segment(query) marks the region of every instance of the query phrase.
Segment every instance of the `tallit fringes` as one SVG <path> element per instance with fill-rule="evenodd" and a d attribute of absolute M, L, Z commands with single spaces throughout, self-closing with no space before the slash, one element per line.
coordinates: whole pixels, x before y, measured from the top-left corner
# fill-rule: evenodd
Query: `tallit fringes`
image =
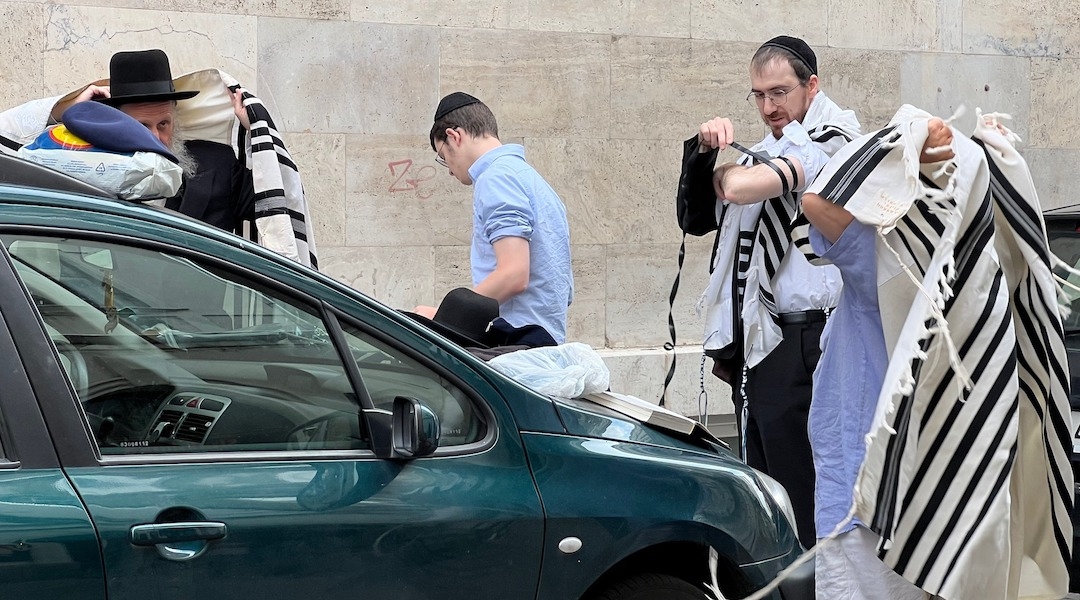
<path fill-rule="evenodd" d="M 923 295 L 927 298 L 930 315 L 934 322 L 932 326 L 921 330 L 918 339 L 920 343 L 932 335 L 941 335 L 946 347 L 950 364 L 955 373 L 957 382 L 961 387 L 960 398 L 965 390 L 971 390 L 973 383 L 970 374 L 962 359 L 951 335 L 944 312 L 948 299 L 955 295 L 951 284 L 956 278 L 955 260 L 951 255 L 942 267 L 942 272 L 936 293 L 930 293 L 889 242 L 883 228 L 879 226 L 877 231 L 883 246 L 891 252 L 902 270 Z M 896 390 L 902 397 L 913 393 L 916 381 L 912 372 L 912 366 L 909 362 L 908 368 L 897 382 Z M 918 349 L 915 355 L 921 360 L 926 360 L 927 355 Z M 890 416 L 895 412 L 895 404 L 890 404 L 888 412 Z M 895 435 L 896 431 L 890 425 L 886 425 L 890 434 Z"/>
<path fill-rule="evenodd" d="M 921 282 L 901 259 L 899 255 L 888 243 L 883 233 L 879 231 L 885 246 L 892 252 L 905 272 L 929 301 L 928 307 L 934 324 L 925 330 L 920 337 L 920 341 L 927 339 L 931 335 L 941 335 L 945 344 L 950 365 L 954 371 L 959 388 L 958 394 L 960 398 L 964 398 L 964 392 L 972 389 L 973 381 L 953 340 L 945 313 L 947 302 L 956 295 L 953 285 L 958 275 L 954 256 L 950 253 L 941 268 L 941 276 L 937 280 L 937 289 L 932 293 L 923 286 Z M 955 211 L 955 197 L 958 168 L 955 156 L 947 160 L 932 173 L 933 178 L 948 177 L 944 187 L 939 189 L 926 184 L 920 179 L 918 183 L 920 196 L 931 211 L 943 215 L 953 215 Z M 935 147 L 927 150 L 930 154 L 946 152 L 951 147 Z M 901 385 L 913 391 L 915 383 L 914 378 L 910 376 L 910 381 L 905 380 Z M 963 113 L 963 106 L 955 114 L 945 121 L 947 125 Z M 920 360 L 927 360 L 925 353 L 918 351 Z M 921 171 L 921 162 L 916 169 Z"/>
<path fill-rule="evenodd" d="M 899 147 L 903 147 L 902 133 L 898 127 L 881 139 L 879 144 L 882 149 L 887 150 L 891 150 Z"/>
<path fill-rule="evenodd" d="M 1023 140 L 1014 132 L 1001 122 L 1005 120 L 1011 121 L 1013 118 L 1010 114 L 997 112 L 982 113 L 981 108 L 976 108 L 976 114 L 979 123 L 983 126 L 995 129 L 1010 143 L 1015 145 Z"/>
<path fill-rule="evenodd" d="M 944 119 L 944 123 L 951 126 L 954 122 L 965 114 L 967 109 L 965 105 L 961 104 L 957 108 L 953 115 L 946 119 Z"/>

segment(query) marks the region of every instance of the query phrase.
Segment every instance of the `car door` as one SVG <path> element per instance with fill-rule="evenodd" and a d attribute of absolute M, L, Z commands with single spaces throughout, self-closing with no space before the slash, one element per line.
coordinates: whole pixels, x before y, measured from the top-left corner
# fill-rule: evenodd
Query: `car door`
<path fill-rule="evenodd" d="M 255 257 L 247 269 L 164 245 L 137 246 L 130 238 L 32 235 L 10 230 L 0 234 L 15 272 L 33 299 L 36 331 L 24 326 L 23 336 L 47 334 L 67 378 L 62 389 L 44 362 L 31 373 L 50 430 L 65 441 L 56 446 L 68 476 L 100 534 L 109 598 L 364 598 L 534 598 L 539 569 L 543 527 L 541 507 L 511 415 L 491 387 L 474 372 L 433 347 L 418 350 L 369 325 L 360 306 L 335 307 L 258 274 L 282 270 Z M 394 399 L 417 399 L 437 414 L 442 426 L 441 446 L 431 458 L 395 459 L 377 446 Z"/>
<path fill-rule="evenodd" d="M 0 598 L 105 600 L 105 583 L 97 537 L 87 512 L 61 469 L 47 430 L 4 316 L 0 316 L 0 369 L 3 373 L 3 385 L 0 389 Z M 0 306 L 7 306 L 10 302 L 23 303 L 23 293 L 10 277 L 0 277 Z"/>

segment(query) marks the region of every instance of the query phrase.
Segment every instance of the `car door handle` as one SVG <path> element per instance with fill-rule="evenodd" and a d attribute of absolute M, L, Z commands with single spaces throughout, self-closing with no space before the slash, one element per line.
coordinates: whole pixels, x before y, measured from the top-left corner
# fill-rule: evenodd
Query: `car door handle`
<path fill-rule="evenodd" d="M 226 523 L 221 522 L 202 521 L 198 522 L 184 522 L 141 524 L 132 526 L 130 530 L 130 542 L 137 546 L 152 546 L 162 544 L 171 544 L 187 542 L 217 540 L 225 537 L 227 533 Z"/>

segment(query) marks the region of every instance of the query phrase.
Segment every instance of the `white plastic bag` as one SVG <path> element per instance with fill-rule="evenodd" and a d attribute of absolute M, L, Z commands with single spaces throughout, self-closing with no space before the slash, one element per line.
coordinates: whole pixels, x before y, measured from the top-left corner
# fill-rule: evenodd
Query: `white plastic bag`
<path fill-rule="evenodd" d="M 540 393 L 562 398 L 573 398 L 607 390 L 610 383 L 610 372 L 600 355 L 590 346 L 583 343 L 576 342 L 559 345 L 526 349 L 497 356 L 487 363 L 501 373 Z"/>
<path fill-rule="evenodd" d="M 139 200 L 149 198 L 169 198 L 176 194 L 182 182 L 182 169 L 160 154 L 149 152 L 118 153 L 88 149 L 45 148 L 28 145 L 17 151 L 20 157 L 64 173 L 127 200 Z"/>

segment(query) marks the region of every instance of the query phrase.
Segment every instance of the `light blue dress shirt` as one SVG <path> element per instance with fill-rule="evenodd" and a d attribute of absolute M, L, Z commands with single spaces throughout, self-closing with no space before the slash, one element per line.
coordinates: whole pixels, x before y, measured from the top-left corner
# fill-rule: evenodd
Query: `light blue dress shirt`
<path fill-rule="evenodd" d="M 871 426 L 888 361 L 878 302 L 875 246 L 876 229 L 853 220 L 833 245 L 814 228 L 810 227 L 810 241 L 814 252 L 839 268 L 843 282 L 838 304 L 828 320 L 821 338 L 822 354 L 814 374 L 812 399 L 808 420 L 808 430 L 816 470 L 815 513 L 816 534 L 819 539 L 827 536 L 846 518 L 852 506 L 855 481 L 866 450 L 865 439 Z M 848 531 L 860 524 L 857 518 L 840 531 Z"/>
<path fill-rule="evenodd" d="M 497 265 L 492 243 L 509 236 L 524 238 L 529 241 L 530 255 L 529 283 L 525 291 L 500 305 L 500 315 L 515 327 L 531 324 L 542 325 L 560 344 L 566 340 L 567 309 L 573 298 L 573 279 L 571 265 L 569 229 L 565 206 L 557 194 L 532 166 L 525 161 L 524 148 L 517 144 L 505 144 L 482 155 L 468 170 L 474 186 L 474 223 L 470 258 L 473 284 L 477 285 L 491 274 Z"/>

